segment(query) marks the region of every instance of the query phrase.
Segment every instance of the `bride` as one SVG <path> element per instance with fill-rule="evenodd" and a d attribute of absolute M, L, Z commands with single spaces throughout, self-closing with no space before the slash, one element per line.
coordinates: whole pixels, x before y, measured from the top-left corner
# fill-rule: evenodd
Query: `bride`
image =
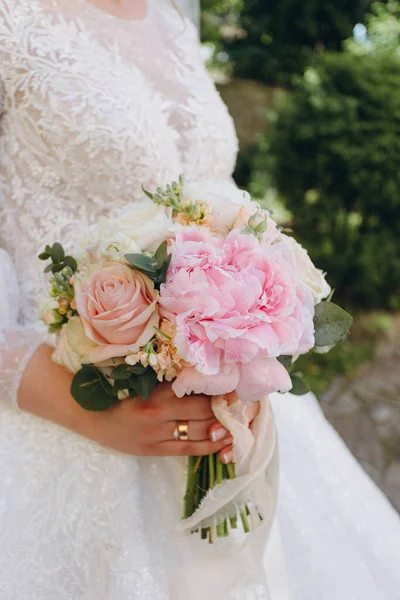
<path fill-rule="evenodd" d="M 58 238 L 70 251 L 89 226 L 118 207 L 142 197 L 141 185 L 151 188 L 168 182 L 184 172 L 188 180 L 230 180 L 238 148 L 233 124 L 202 64 L 196 30 L 168 0 L 0 0 L 0 433 L 0 600 L 319 600 L 400 600 L 400 521 L 396 513 L 365 474 L 324 419 L 312 395 L 299 399 L 288 395 L 271 398 L 280 440 L 280 489 L 277 514 L 271 536 L 269 519 L 254 534 L 223 539 L 212 547 L 179 529 L 184 460 L 180 456 L 221 451 L 225 461 L 232 460 L 232 438 L 215 420 L 206 396 L 175 399 L 168 386 L 158 388 L 146 405 L 137 400 L 124 401 L 106 415 L 82 412 L 69 395 L 70 375 L 50 360 L 52 350 L 37 319 L 37 301 L 47 290 L 37 255 L 45 245 Z M 172 434 L 177 421 L 189 421 L 189 441 L 175 441 Z M 143 236 L 156 224 L 143 214 Z M 274 482 L 275 454 L 266 474 Z"/>

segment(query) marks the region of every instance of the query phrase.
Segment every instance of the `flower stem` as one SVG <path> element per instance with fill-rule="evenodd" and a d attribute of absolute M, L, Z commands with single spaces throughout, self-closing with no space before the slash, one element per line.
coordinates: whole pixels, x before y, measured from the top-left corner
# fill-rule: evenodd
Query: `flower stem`
<path fill-rule="evenodd" d="M 215 487 L 215 455 L 209 455 L 208 457 L 208 461 L 209 481 L 209 488 L 212 489 Z"/>
<path fill-rule="evenodd" d="M 215 528 L 212 526 L 208 528 L 209 538 L 209 543 L 212 544 L 215 542 Z"/>
<path fill-rule="evenodd" d="M 215 455 L 216 463 L 216 483 L 218 484 L 222 483 L 223 479 L 223 464 L 221 460 L 220 454 L 219 453 Z"/>
<path fill-rule="evenodd" d="M 223 523 L 224 525 L 224 535 L 226 538 L 229 534 L 228 521 L 226 518 Z"/>
<path fill-rule="evenodd" d="M 195 479 L 194 500 L 194 511 L 196 510 L 200 503 L 200 498 L 202 487 L 203 473 L 204 467 L 202 462 L 201 462 L 198 467 L 195 474 Z"/>
<path fill-rule="evenodd" d="M 189 457 L 188 468 L 187 483 L 186 492 L 184 500 L 184 518 L 188 518 L 193 514 L 194 510 L 194 497 L 196 481 L 196 473 L 195 468 L 197 461 L 197 457 Z"/>
<path fill-rule="evenodd" d="M 225 537 L 225 532 L 224 523 L 223 521 L 217 524 L 217 537 Z"/>
<path fill-rule="evenodd" d="M 235 470 L 235 466 L 234 463 L 228 463 L 226 466 L 227 471 L 229 479 L 231 479 L 231 480 L 236 478 Z"/>
<path fill-rule="evenodd" d="M 251 530 L 250 522 L 249 521 L 247 511 L 248 510 L 246 506 L 240 513 L 240 515 L 243 527 L 245 533 L 249 533 Z"/>

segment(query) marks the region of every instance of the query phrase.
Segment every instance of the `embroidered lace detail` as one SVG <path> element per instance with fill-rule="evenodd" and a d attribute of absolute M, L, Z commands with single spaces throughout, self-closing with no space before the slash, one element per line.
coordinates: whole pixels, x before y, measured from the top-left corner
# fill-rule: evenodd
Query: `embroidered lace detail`
<path fill-rule="evenodd" d="M 215 568 L 224 554 L 188 534 L 177 534 L 184 484 L 184 460 L 139 459 L 114 453 L 43 420 L 14 409 L 20 376 L 33 351 L 43 338 L 38 324 L 37 301 L 47 290 L 46 279 L 37 256 L 45 244 L 60 239 L 69 251 L 92 223 L 122 205 L 142 198 L 141 186 L 163 185 L 184 172 L 188 179 L 229 179 L 236 159 L 237 142 L 231 118 L 208 77 L 200 56 L 196 30 L 164 0 L 150 0 L 150 15 L 142 22 L 121 21 L 98 10 L 83 0 L 0 0 L 0 91 L 1 103 L 0 172 L 0 323 L 0 551 L 0 598 L 10 600 L 174 600 L 211 597 L 220 584 L 222 571 Z M 225 580 L 217 598 L 268 599 L 261 569 L 249 568 L 244 578 L 222 560 Z M 243 548 L 243 539 L 231 544 L 231 558 Z M 187 577 L 184 585 L 180 586 L 182 568 Z"/>

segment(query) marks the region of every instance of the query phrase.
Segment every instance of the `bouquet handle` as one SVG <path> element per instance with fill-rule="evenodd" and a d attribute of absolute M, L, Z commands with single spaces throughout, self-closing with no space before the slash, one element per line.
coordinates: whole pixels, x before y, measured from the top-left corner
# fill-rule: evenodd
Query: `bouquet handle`
<path fill-rule="evenodd" d="M 234 438 L 234 460 L 236 464 L 236 478 L 225 480 L 214 488 L 210 489 L 195 512 L 179 524 L 180 529 L 192 531 L 203 528 L 216 526 L 220 521 L 237 515 L 249 503 L 254 509 L 252 528 L 254 529 L 264 521 L 272 523 L 275 512 L 278 487 L 278 474 L 273 460 L 277 450 L 277 439 L 274 418 L 268 397 L 261 400 L 260 412 L 249 429 L 248 419 L 245 412 L 246 407 L 240 400 L 230 405 L 224 396 L 213 397 L 212 404 L 213 410 L 217 418 L 230 432 Z M 270 466 L 273 471 L 270 477 L 265 477 Z"/>

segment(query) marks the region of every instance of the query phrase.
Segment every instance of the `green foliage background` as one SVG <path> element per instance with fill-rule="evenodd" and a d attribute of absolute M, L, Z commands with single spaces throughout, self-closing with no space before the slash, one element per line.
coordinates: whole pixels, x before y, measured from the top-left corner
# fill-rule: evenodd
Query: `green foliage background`
<path fill-rule="evenodd" d="M 370 308 L 400 309 L 400 60 L 392 55 L 358 56 L 347 53 L 325 54 L 309 68 L 280 112 L 269 148 L 273 178 L 289 209 L 293 213 L 293 229 L 310 251 L 316 263 L 329 273 L 330 278 L 343 300 L 348 304 Z"/>
<path fill-rule="evenodd" d="M 214 50 L 210 66 L 232 80 L 254 80 L 270 89 L 283 89 L 284 102 L 264 107 L 266 128 L 255 137 L 253 145 L 242 147 L 235 175 L 238 184 L 249 189 L 264 205 L 275 210 L 274 216 L 293 228 L 298 239 L 309 251 L 315 263 L 329 272 L 329 280 L 336 290 L 334 300 L 360 316 L 351 342 L 345 342 L 328 355 L 300 359 L 315 391 L 322 392 L 335 374 L 350 375 L 359 363 L 370 359 L 379 334 L 382 311 L 399 311 L 400 305 L 400 2 L 396 0 L 378 1 L 360 0 L 230 0 L 226 2 L 203 0 L 203 38 Z M 367 329 L 376 326 L 378 333 L 372 339 Z M 356 23 L 358 36 L 352 36 Z"/>
<path fill-rule="evenodd" d="M 219 30 L 220 39 L 212 38 L 218 53 L 230 58 L 229 71 L 232 77 L 255 79 L 271 86 L 284 84 L 287 90 L 286 99 L 275 111 L 264 111 L 270 126 L 267 134 L 261 134 L 256 143 L 240 154 L 235 176 L 238 184 L 247 187 L 260 198 L 271 189 L 293 217 L 291 223 L 299 240 L 309 249 L 315 262 L 327 272 L 340 300 L 347 307 L 400 309 L 400 50 L 400 3 L 394 0 L 370 3 L 365 0 L 306 0 L 300 3 L 295 0 L 231 0 L 204 7 L 204 36 L 211 35 L 210 22 Z M 352 37 L 354 25 L 361 22 L 366 24 L 365 38 L 358 41 Z"/>

